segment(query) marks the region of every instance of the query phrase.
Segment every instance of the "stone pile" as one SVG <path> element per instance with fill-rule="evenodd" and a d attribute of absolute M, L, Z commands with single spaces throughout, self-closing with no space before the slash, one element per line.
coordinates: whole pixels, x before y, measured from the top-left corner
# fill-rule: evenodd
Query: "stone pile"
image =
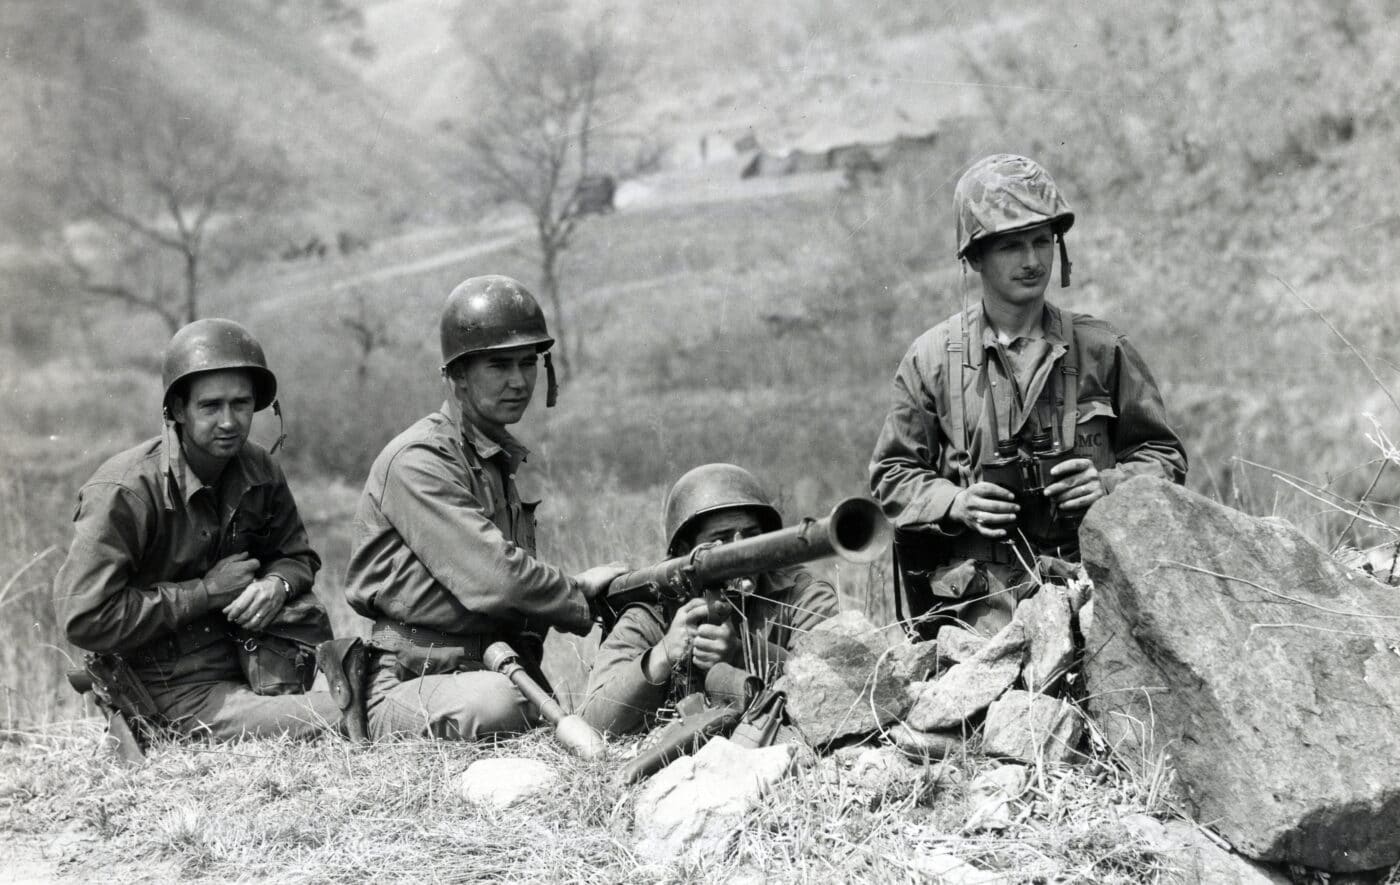
<path fill-rule="evenodd" d="M 808 742 L 817 748 L 882 734 L 914 758 L 940 758 L 967 748 L 1018 761 L 1072 762 L 1085 723 L 1077 708 L 1055 696 L 1074 664 L 1074 608 L 1071 595 L 1063 586 L 1049 584 L 1021 606 L 1013 622 L 991 639 L 956 627 L 943 628 L 936 639 L 913 644 L 901 634 L 875 627 L 861 613 L 848 611 L 821 625 L 796 643 L 779 688 L 786 692 L 789 716 Z M 967 745 L 982 730 L 981 744 Z"/>

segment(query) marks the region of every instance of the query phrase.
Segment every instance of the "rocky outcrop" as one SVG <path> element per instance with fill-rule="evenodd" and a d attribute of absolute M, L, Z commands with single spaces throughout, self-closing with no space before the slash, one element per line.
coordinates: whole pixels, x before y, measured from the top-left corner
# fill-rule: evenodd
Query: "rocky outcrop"
<path fill-rule="evenodd" d="M 982 647 L 968 660 L 951 668 L 936 680 L 917 686 L 917 698 L 906 717 L 907 725 L 919 731 L 936 731 L 959 727 L 968 719 L 980 713 L 998 697 L 1013 685 L 1019 676 L 1028 645 L 1025 627 L 1014 620 Z"/>
<path fill-rule="evenodd" d="M 981 752 L 989 755 L 1006 757 L 1028 763 L 1048 762 L 1058 764 L 1071 762 L 1078 757 L 1077 748 L 1085 724 L 1077 708 L 1063 700 L 1035 692 L 1012 690 L 1003 695 L 987 708 Z"/>
<path fill-rule="evenodd" d="M 1345 872 L 1390 866 L 1400 861 L 1400 594 L 1358 573 L 1345 571 L 1289 524 L 1247 516 L 1160 480 L 1135 477 L 1091 509 L 1080 532 L 1083 559 L 1094 585 L 1094 618 L 1085 642 L 1090 655 L 1085 671 L 1093 714 L 1124 758 L 1153 762 L 1166 753 L 1199 820 L 1207 821 L 1238 850 L 1253 858 Z"/>
<path fill-rule="evenodd" d="M 1073 666 L 1075 655 L 1072 621 L 1073 617 L 1069 592 L 1063 585 L 1051 583 L 1044 585 L 1032 596 L 1020 602 L 1013 618 L 1022 623 L 1029 639 L 1029 654 L 1021 676 L 1028 690 L 1039 692 L 1047 692 L 1054 688 Z"/>
<path fill-rule="evenodd" d="M 908 704 L 904 690 L 905 682 L 898 678 L 893 658 L 893 642 L 858 611 L 845 611 L 821 624 L 794 643 L 777 688 L 786 693 L 788 717 L 813 747 L 820 747 L 847 737 L 868 735 L 895 721 Z"/>

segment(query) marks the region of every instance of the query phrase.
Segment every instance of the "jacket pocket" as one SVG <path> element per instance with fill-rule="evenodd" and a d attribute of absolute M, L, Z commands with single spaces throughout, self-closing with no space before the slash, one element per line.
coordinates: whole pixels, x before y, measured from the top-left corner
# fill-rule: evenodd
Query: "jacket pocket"
<path fill-rule="evenodd" d="M 1089 401 L 1080 403 L 1078 422 L 1076 429 L 1075 450 L 1076 455 L 1089 458 L 1100 471 L 1115 465 L 1114 447 L 1110 435 L 1110 425 L 1116 418 L 1116 413 L 1108 401 Z"/>

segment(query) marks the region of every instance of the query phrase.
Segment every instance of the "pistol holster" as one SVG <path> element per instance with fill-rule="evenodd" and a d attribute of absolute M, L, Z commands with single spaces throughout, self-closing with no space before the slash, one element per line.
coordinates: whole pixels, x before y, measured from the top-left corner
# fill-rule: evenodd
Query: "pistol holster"
<path fill-rule="evenodd" d="M 367 646 L 359 637 L 346 637 L 323 642 L 317 648 L 316 655 L 318 668 L 325 674 L 330 693 L 342 711 L 342 727 L 347 737 L 354 743 L 368 742 L 366 706 L 367 680 Z"/>

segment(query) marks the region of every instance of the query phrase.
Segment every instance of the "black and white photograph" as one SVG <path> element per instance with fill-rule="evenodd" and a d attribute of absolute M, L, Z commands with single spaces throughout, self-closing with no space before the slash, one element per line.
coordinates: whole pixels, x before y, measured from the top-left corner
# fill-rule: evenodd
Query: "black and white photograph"
<path fill-rule="evenodd" d="M 937 883 L 941 885 L 1400 885 L 1400 129 L 1400 4 L 1394 0 L 1010 0 L 981 4 L 939 0 L 0 0 L 0 883 Z"/>

